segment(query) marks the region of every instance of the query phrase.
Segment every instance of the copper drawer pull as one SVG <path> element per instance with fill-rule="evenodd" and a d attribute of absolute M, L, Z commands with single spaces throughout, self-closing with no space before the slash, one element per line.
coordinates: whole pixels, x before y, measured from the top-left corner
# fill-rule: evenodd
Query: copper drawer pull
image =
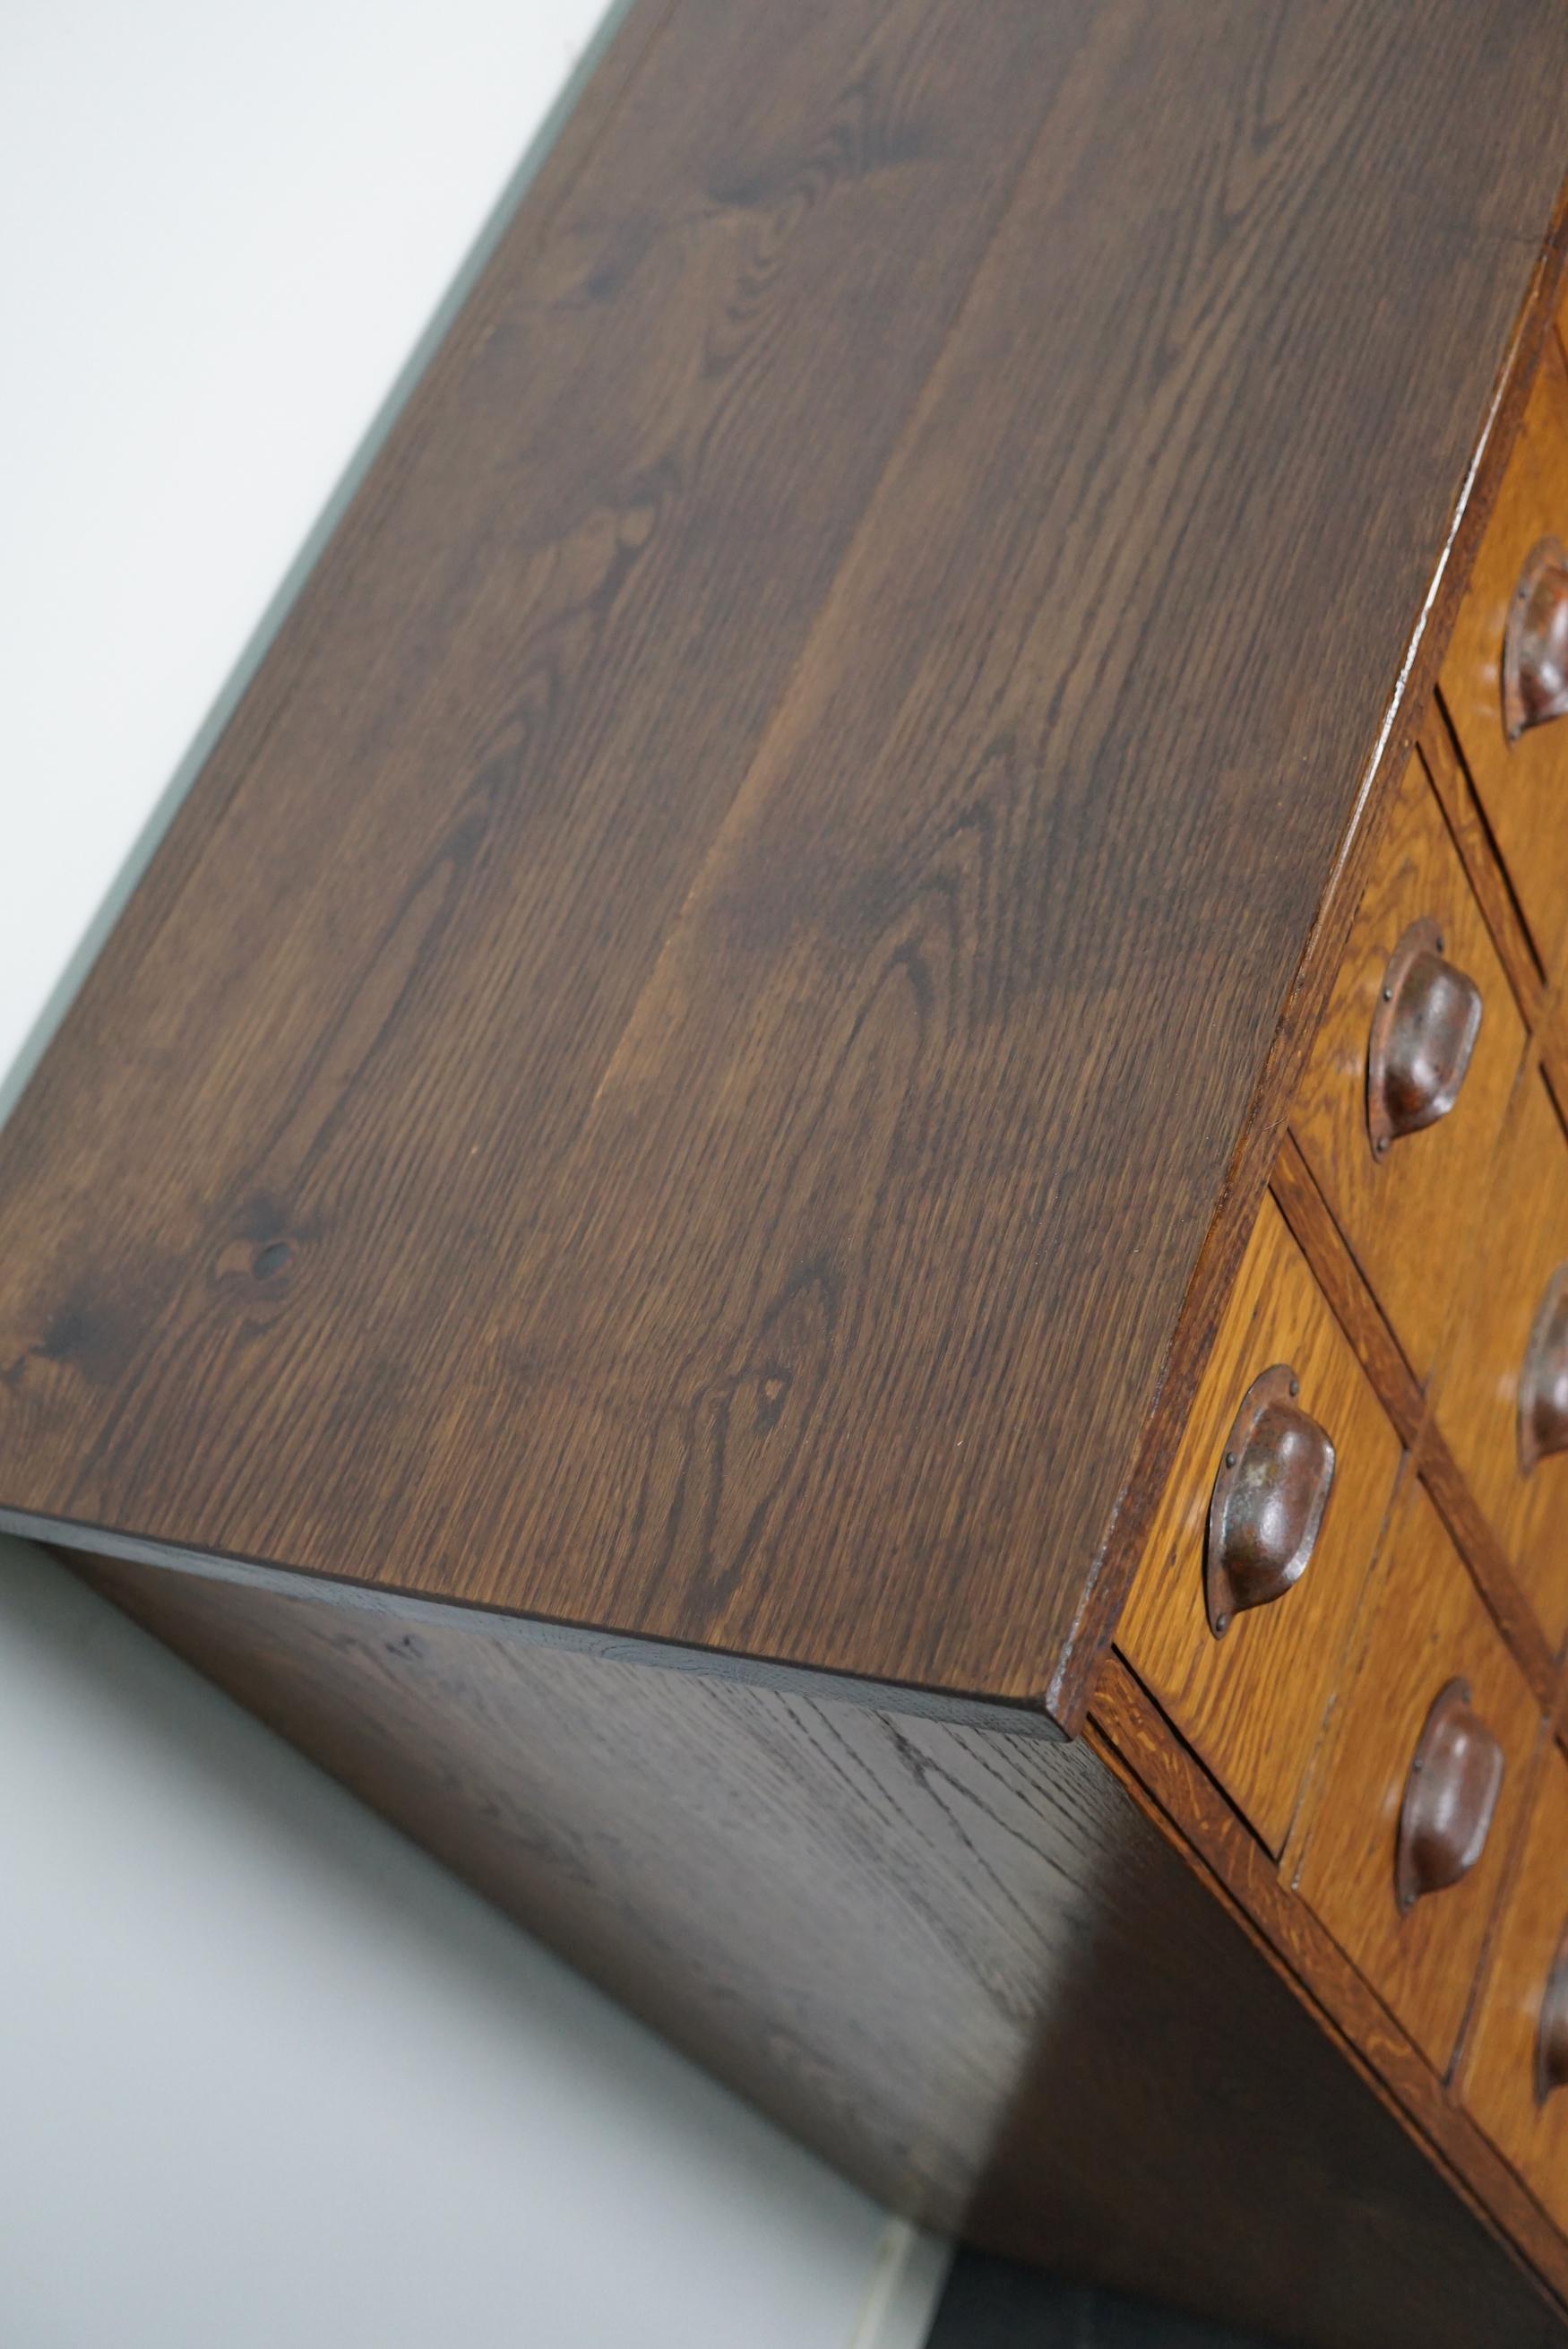
<path fill-rule="evenodd" d="M 1568 1928 L 1564 1929 L 1543 1992 L 1539 2013 L 1535 2059 L 1535 2095 L 1538 2105 L 1543 2105 L 1556 2089 L 1568 2084 Z"/>
<path fill-rule="evenodd" d="M 1288 1366 L 1275 1364 L 1254 1380 L 1242 1401 L 1215 1480 L 1209 1509 L 1205 1558 L 1205 1599 L 1211 1631 L 1223 1637 L 1238 1612 L 1279 1599 L 1298 1581 L 1311 1560 L 1336 1470 L 1335 1447 L 1326 1433 L 1299 1404 L 1299 1381 Z"/>
<path fill-rule="evenodd" d="M 1457 1678 L 1444 1688 L 1429 1712 L 1412 1762 L 1400 1813 L 1396 1858 L 1396 1889 L 1400 1909 L 1408 1910 L 1422 1898 L 1455 1885 L 1476 1866 L 1484 1848 L 1503 1777 L 1504 1757 L 1500 1742 L 1472 1709 L 1470 1683 Z"/>
<path fill-rule="evenodd" d="M 1507 740 L 1511 743 L 1528 730 L 1568 715 L 1568 554 L 1558 539 L 1548 537 L 1538 542 L 1525 560 L 1506 621 L 1501 667 L 1502 710 Z"/>
<path fill-rule="evenodd" d="M 1521 1473 L 1529 1475 L 1542 1458 L 1568 1449 L 1568 1265 L 1560 1266 L 1549 1280 L 1537 1312 L 1519 1382 L 1517 1431 Z"/>
<path fill-rule="evenodd" d="M 1397 943 L 1387 968 L 1371 1026 L 1367 1060 L 1367 1112 L 1369 1136 L 1376 1156 L 1384 1157 L 1395 1140 L 1416 1133 L 1445 1117 L 1454 1108 L 1468 1069 L 1482 1017 L 1482 999 L 1476 983 L 1443 956 L 1444 940 L 1437 922 L 1427 917 L 1410 926 Z"/>

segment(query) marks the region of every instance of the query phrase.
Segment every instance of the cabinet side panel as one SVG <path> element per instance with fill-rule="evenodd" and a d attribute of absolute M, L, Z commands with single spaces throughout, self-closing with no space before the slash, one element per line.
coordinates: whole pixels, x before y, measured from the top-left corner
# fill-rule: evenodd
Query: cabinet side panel
<path fill-rule="evenodd" d="M 1328 2041 L 1274 1969 L 1085 1744 L 1057 1744 L 520 1644 L 463 1615 L 414 1628 L 317 1596 L 284 1596 L 114 1561 L 72 1557 L 88 1580 L 699 2061 L 893 2206 L 994 2247 L 1323 2349 L 1568 2343 L 1559 2317 Z"/>

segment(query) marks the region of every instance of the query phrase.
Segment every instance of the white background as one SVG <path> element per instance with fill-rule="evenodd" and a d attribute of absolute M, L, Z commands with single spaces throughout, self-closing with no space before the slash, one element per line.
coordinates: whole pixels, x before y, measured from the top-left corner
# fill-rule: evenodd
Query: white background
<path fill-rule="evenodd" d="M 6 357 L 0 385 L 5 460 L 0 493 L 0 791 L 6 899 L 0 926 L 0 1071 L 12 1068 L 60 972 L 173 780 L 371 424 L 595 28 L 604 0 L 0 0 L 0 311 Z"/>
<path fill-rule="evenodd" d="M 0 2340 L 5 2349 L 911 2349 L 923 2337 L 941 2258 L 657 2044 L 41 1555 L 0 1543 Z M 204 740 L 340 480 L 591 32 L 601 0 L 275 0 L 263 11 L 217 0 L 7 0 L 0 15 L 0 423 L 5 452 L 0 550 L 0 1109 L 13 1093 Z"/>

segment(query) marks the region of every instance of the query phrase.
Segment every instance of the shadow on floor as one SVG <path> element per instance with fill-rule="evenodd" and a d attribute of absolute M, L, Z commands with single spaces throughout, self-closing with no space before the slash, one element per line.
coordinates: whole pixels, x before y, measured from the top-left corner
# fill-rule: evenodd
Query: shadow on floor
<path fill-rule="evenodd" d="M 1257 2335 L 1241 2333 L 1056 2280 L 1025 2265 L 965 2251 L 956 2259 L 927 2343 L 927 2349 L 1272 2349 Z"/>

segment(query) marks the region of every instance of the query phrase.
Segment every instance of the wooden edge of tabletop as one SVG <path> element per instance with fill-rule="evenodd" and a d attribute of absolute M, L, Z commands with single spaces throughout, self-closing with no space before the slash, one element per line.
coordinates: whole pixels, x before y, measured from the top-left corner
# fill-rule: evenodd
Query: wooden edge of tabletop
<path fill-rule="evenodd" d="M 917 1716 L 1056 1742 L 1063 1735 L 1057 1725 L 1036 1707 L 924 1686 L 868 1679 L 847 1672 L 531 1616 L 462 1599 L 438 1599 L 404 1588 L 175 1546 L 116 1529 L 0 1508 L 0 1534 L 39 1545 L 69 1568 L 75 1556 L 111 1558 L 160 1571 L 225 1582 L 284 1599 L 302 1599 L 411 1623 L 471 1630 L 528 1647 L 543 1647 L 810 1698 L 813 1702 L 846 1703 L 895 1716 Z"/>

